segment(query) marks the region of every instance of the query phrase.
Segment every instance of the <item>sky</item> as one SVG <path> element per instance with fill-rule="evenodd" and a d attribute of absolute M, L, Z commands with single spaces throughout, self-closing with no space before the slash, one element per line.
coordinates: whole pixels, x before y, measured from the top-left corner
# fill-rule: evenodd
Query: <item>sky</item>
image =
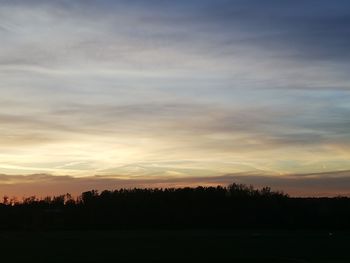
<path fill-rule="evenodd" d="M 108 188 L 230 184 L 235 181 L 259 186 L 268 185 L 296 196 L 350 195 L 350 2 L 345 0 L 328 1 L 324 0 L 258 0 L 117 0 L 113 1 L 71 0 L 44 1 L 36 0 L 0 0 L 0 195 L 40 195 Z"/>

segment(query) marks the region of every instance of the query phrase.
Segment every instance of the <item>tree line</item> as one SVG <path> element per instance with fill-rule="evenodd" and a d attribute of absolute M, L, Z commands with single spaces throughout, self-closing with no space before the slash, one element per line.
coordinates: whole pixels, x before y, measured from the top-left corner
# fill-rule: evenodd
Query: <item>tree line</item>
<path fill-rule="evenodd" d="M 272 229 L 276 228 L 299 229 L 350 229 L 350 198 L 345 197 L 325 198 L 293 198 L 282 192 L 272 190 L 268 187 L 257 189 L 252 186 L 233 183 L 227 187 L 217 186 L 218 187 L 150 188 L 119 189 L 112 191 L 107 190 L 100 192 L 93 190 L 82 193 L 78 198 L 74 198 L 69 194 L 38 199 L 34 196 L 25 198 L 20 202 L 5 196 L 3 202 L 0 206 L 0 229 L 119 229 L 142 228 L 259 228 Z"/>

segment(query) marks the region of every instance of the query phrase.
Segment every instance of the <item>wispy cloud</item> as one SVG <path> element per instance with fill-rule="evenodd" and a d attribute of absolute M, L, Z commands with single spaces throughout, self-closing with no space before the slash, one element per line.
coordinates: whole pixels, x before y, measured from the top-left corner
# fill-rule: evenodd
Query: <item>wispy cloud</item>
<path fill-rule="evenodd" d="M 350 113 L 349 98 L 349 3 L 341 0 L 335 4 L 322 1 L 290 1 L 265 1 L 263 5 L 258 1 L 155 1 L 64 1 L 3 1 L 0 10 L 0 171 L 7 174 L 29 174 L 46 172 L 56 175 L 70 174 L 76 176 L 113 173 L 123 176 L 166 176 L 173 174 L 198 177 L 236 172 L 304 173 L 350 169 L 349 158 L 350 141 L 348 117 Z"/>

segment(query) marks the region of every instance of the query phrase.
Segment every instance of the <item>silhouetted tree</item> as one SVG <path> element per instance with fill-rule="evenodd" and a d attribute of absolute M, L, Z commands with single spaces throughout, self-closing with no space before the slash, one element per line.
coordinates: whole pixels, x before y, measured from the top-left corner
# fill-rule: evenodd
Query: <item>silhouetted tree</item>
<path fill-rule="evenodd" d="M 120 189 L 111 191 L 105 190 L 100 193 L 96 190 L 86 191 L 75 199 L 69 194 L 39 199 L 34 196 L 23 198 L 21 203 L 14 198 L 3 197 L 4 203 L 0 207 L 0 228 L 6 229 L 11 228 L 21 229 L 42 228 L 56 229 L 61 228 L 69 229 L 122 228 L 170 228 L 207 227 L 242 228 L 326 228 L 350 229 L 350 199 L 346 197 L 326 198 L 292 198 L 282 192 L 274 191 L 268 187 L 258 189 L 251 186 L 233 183 L 227 187 L 217 186 L 219 187 L 173 188 Z"/>

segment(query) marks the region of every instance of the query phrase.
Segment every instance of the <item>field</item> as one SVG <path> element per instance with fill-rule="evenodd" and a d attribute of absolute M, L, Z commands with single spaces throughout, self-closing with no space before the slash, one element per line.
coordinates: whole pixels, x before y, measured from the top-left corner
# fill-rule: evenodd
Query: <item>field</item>
<path fill-rule="evenodd" d="M 350 242 L 350 233 L 341 232 L 313 231 L 294 231 L 218 230 L 125 230 L 121 231 L 100 231 L 22 232 L 8 231 L 0 232 L 1 262 L 84 262 L 216 262 L 268 262 L 331 263 L 350 262 L 349 246 Z"/>

